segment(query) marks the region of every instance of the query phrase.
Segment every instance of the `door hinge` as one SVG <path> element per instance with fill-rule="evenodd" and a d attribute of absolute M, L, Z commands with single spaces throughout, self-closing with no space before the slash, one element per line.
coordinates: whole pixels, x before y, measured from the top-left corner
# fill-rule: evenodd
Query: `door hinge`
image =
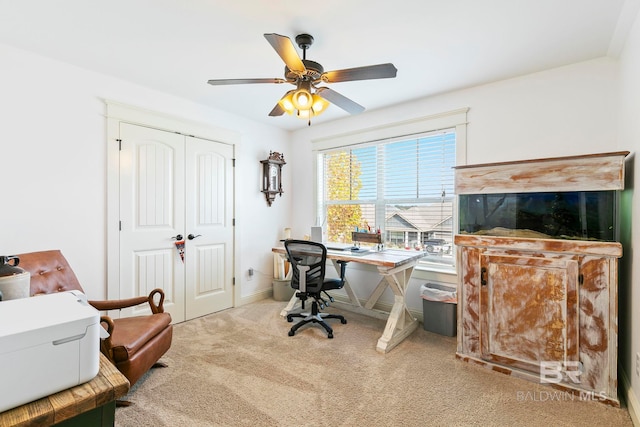
<path fill-rule="evenodd" d="M 235 277 L 233 277 L 232 279 L 232 283 L 235 287 Z"/>
<path fill-rule="evenodd" d="M 119 231 L 123 230 L 122 229 L 122 223 L 123 222 L 119 221 Z"/>
<path fill-rule="evenodd" d="M 117 143 L 118 141 L 119 147 L 119 151 L 123 150 L 122 149 L 122 140 L 120 139 L 116 139 Z"/>
<path fill-rule="evenodd" d="M 234 157 L 232 160 L 231 158 L 232 162 L 232 167 L 234 167 L 237 165 L 235 164 L 236 160 Z"/>
<path fill-rule="evenodd" d="M 236 225 L 236 221 L 234 217 L 232 220 L 232 226 L 235 226 Z"/>
<path fill-rule="evenodd" d="M 579 285 L 583 285 L 584 283 L 584 276 L 583 274 L 579 274 L 578 279 L 578 281 Z"/>

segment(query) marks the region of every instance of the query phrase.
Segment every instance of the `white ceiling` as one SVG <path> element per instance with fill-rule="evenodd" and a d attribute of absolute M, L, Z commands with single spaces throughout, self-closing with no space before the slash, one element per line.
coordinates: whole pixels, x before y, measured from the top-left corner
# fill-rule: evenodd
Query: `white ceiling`
<path fill-rule="evenodd" d="M 331 88 L 371 110 L 427 96 L 618 53 L 637 10 L 638 0 L 327 0 L 317 2 L 286 0 L 0 0 L 0 43 L 20 48 L 286 129 L 305 127 L 307 122 L 289 116 L 267 117 L 277 101 L 292 85 L 263 84 L 214 87 L 206 83 L 208 79 L 283 77 L 284 64 L 262 34 L 277 33 L 294 39 L 296 34 L 309 33 L 316 39 L 306 57 L 321 63 L 327 71 L 390 62 L 399 70 L 396 79 L 334 83 Z M 315 123 L 346 117 L 347 113 L 332 105 Z"/>

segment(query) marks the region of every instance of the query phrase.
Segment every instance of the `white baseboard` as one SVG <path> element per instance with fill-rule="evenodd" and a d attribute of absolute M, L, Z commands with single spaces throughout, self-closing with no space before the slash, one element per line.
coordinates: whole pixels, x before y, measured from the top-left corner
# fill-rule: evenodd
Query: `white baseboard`
<path fill-rule="evenodd" d="M 622 388 L 622 391 L 626 400 L 627 408 L 634 426 L 640 426 L 640 403 L 631 386 L 631 383 L 628 378 L 624 370 L 623 371 L 619 365 L 618 370 L 618 374 Z"/>
<path fill-rule="evenodd" d="M 265 299 L 273 297 L 273 288 L 268 288 L 270 289 L 263 290 L 250 295 L 241 297 L 237 302 L 236 306 L 242 306 L 251 303 L 259 301 Z"/>

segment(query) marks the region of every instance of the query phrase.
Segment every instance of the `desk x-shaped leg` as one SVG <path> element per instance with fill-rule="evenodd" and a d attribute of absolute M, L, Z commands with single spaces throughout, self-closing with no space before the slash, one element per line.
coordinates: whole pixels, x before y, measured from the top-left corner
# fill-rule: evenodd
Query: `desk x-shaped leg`
<path fill-rule="evenodd" d="M 379 352 L 385 353 L 389 351 L 415 330 L 418 325 L 418 321 L 410 313 L 406 305 L 406 290 L 416 262 L 413 262 L 408 265 L 404 265 L 391 269 L 383 267 L 378 267 L 378 270 L 383 277 L 383 281 L 390 287 L 394 295 L 394 303 L 386 323 L 385 329 L 377 344 L 376 349 Z M 386 286 L 381 288 L 380 283 L 370 298 L 365 307 L 373 306 Z M 375 301 L 371 300 L 375 297 Z"/>
<path fill-rule="evenodd" d="M 334 303 L 345 309 L 387 320 L 384 332 L 378 341 L 376 348 L 377 352 L 386 353 L 397 345 L 417 328 L 419 322 L 410 314 L 405 301 L 407 287 L 416 262 L 415 261 L 393 268 L 378 266 L 378 270 L 382 278 L 363 306 L 349 283 L 345 280 L 344 289 L 350 299 L 350 304 L 337 301 Z M 373 308 L 388 286 L 394 294 L 394 304 L 389 314 Z M 335 268 L 339 269 L 337 262 L 333 261 Z"/>

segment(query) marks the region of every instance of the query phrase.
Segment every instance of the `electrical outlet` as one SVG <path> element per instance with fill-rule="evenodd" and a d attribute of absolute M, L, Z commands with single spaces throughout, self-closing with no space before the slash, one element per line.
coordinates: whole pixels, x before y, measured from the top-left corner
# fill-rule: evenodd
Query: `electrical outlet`
<path fill-rule="evenodd" d="M 254 273 L 254 272 L 253 268 L 249 268 L 248 271 L 248 280 L 252 280 Z"/>
<path fill-rule="evenodd" d="M 636 376 L 639 377 L 640 377 L 640 353 L 637 353 L 636 356 L 636 361 L 635 365 L 636 369 Z"/>

